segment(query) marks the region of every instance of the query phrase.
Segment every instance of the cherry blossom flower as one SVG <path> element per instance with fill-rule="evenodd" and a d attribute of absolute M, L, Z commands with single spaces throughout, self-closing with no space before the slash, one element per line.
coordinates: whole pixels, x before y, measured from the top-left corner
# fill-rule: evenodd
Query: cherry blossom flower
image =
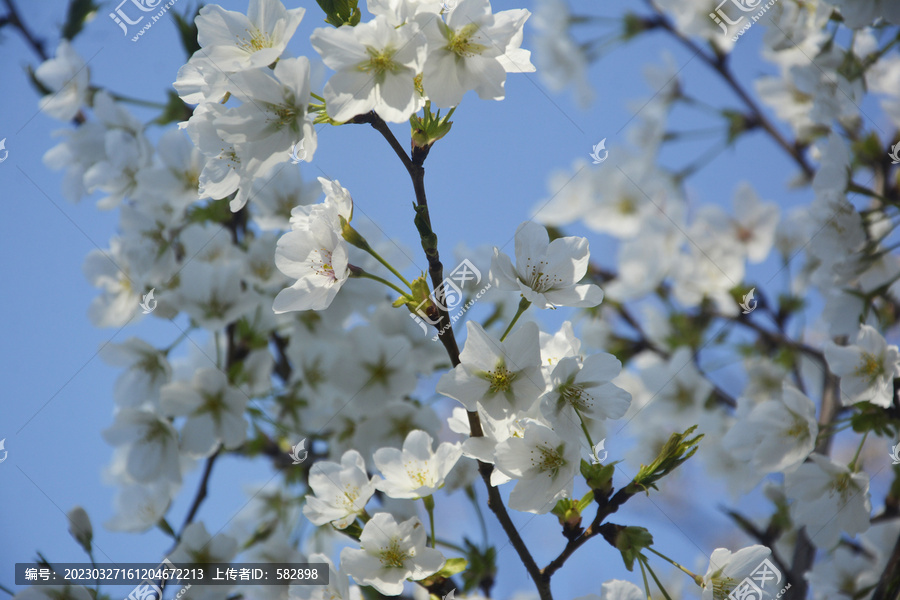
<path fill-rule="evenodd" d="M 291 584 L 288 590 L 289 600 L 364 600 L 359 586 L 350 585 L 346 572 L 335 567 L 330 558 L 324 554 L 314 553 L 309 556 L 309 563 L 326 563 L 329 571 L 327 585 L 305 585 Z"/>
<path fill-rule="evenodd" d="M 526 323 L 512 332 L 503 343 L 487 334 L 479 324 L 469 321 L 467 325 L 468 336 L 463 350 L 460 354 L 460 364 L 442 376 L 437 385 L 437 391 L 462 403 L 468 410 L 473 411 L 480 407 L 493 418 L 502 419 L 510 413 L 528 410 L 544 390 L 544 381 L 540 371 L 540 354 L 538 328 L 534 323 Z"/>
<path fill-rule="evenodd" d="M 424 65 L 423 84 L 427 96 L 436 106 L 446 107 L 458 105 L 467 91 L 475 90 L 481 99 L 502 100 L 505 95 L 504 87 L 507 72 L 534 72 L 529 53 L 519 48 L 521 30 L 531 13 L 523 8 L 493 14 L 489 0 L 462 0 L 446 16 L 446 23 L 441 19 L 432 19 L 425 28 L 429 51 Z"/>
<path fill-rule="evenodd" d="M 519 226 L 515 235 L 516 267 L 512 265 L 511 259 L 495 247 L 490 273 L 491 282 L 502 289 L 517 290 L 528 300 L 541 309 L 556 306 L 590 307 L 601 304 L 604 292 L 595 284 L 577 284 L 587 272 L 590 255 L 588 242 L 585 238 L 571 237 L 560 238 L 550 242 L 548 233 L 544 227 L 531 221 L 526 221 Z"/>
<path fill-rule="evenodd" d="M 340 464 L 327 461 L 317 462 L 310 468 L 309 485 L 314 494 L 306 496 L 306 503 L 303 508 L 303 514 L 315 525 L 324 525 L 331 522 L 337 529 L 344 529 L 354 521 L 356 517 L 364 512 L 366 504 L 375 491 L 375 484 L 380 479 L 376 476 L 370 479 L 366 471 L 365 462 L 361 454 L 355 450 L 349 450 L 343 454 Z"/>
<path fill-rule="evenodd" d="M 571 497 L 574 487 L 574 477 L 580 466 L 580 446 L 572 440 L 564 440 L 550 428 L 538 422 L 531 420 L 525 425 L 523 437 L 511 437 L 497 445 L 495 452 L 495 468 L 517 482 L 509 497 L 509 507 L 515 510 L 540 514 L 550 511 L 560 498 Z"/>
<path fill-rule="evenodd" d="M 415 517 L 398 524 L 392 515 L 382 512 L 374 515 L 366 524 L 360 537 L 360 549 L 344 548 L 340 554 L 341 568 L 361 585 L 370 585 L 386 596 L 396 596 L 402 593 L 404 579 L 421 580 L 438 571 L 444 564 L 445 560 L 439 551 L 426 547 L 426 535 L 424 525 Z"/>
<path fill-rule="evenodd" d="M 200 55 L 218 69 L 226 73 L 249 70 L 270 65 L 281 56 L 305 13 L 305 8 L 286 9 L 280 0 L 250 0 L 247 14 L 226 10 L 215 4 L 208 4 L 201 9 L 196 21 L 198 33 L 197 39 L 201 47 Z"/>
<path fill-rule="evenodd" d="M 550 374 L 549 391 L 541 397 L 541 409 L 544 416 L 565 439 L 577 439 L 581 434 L 582 420 L 593 436 L 599 434 L 593 424 L 601 420 L 621 418 L 627 412 L 632 395 L 610 382 L 621 372 L 621 364 L 612 354 L 598 353 L 587 357 L 583 361 L 577 357 L 567 357 L 560 359 Z"/>
<path fill-rule="evenodd" d="M 317 220 L 312 223 L 309 231 L 290 231 L 279 239 L 275 256 L 275 263 L 279 270 L 287 276 L 296 280 L 294 284 L 278 293 L 273 304 L 274 313 L 303 310 L 322 310 L 328 308 L 341 288 L 350 276 L 349 266 L 348 245 L 341 236 L 325 220 Z"/>
<path fill-rule="evenodd" d="M 139 338 L 133 337 L 122 343 L 108 343 L 99 350 L 99 355 L 106 363 L 116 367 L 128 367 L 117 379 L 114 389 L 114 399 L 119 407 L 137 407 L 145 403 L 157 403 L 160 388 L 171 379 L 171 368 L 165 354 Z"/>
<path fill-rule="evenodd" d="M 762 562 L 768 558 L 771 552 L 767 547 L 760 545 L 753 545 L 733 553 L 725 548 L 718 548 L 712 553 L 707 571 L 703 577 L 702 588 L 702 600 L 725 600 L 737 585 L 757 569 Z"/>
<path fill-rule="evenodd" d="M 416 499 L 431 495 L 444 485 L 445 479 L 463 452 L 459 444 L 441 443 L 436 452 L 432 448 L 433 438 L 424 431 L 416 430 L 409 433 L 404 442 L 402 451 L 395 448 L 380 448 L 374 455 L 374 463 L 385 478 L 375 484 L 378 489 L 393 498 L 403 498 Z"/>
<path fill-rule="evenodd" d="M 794 471 L 785 475 L 785 495 L 795 501 L 791 506 L 791 515 L 798 527 L 804 526 L 810 539 L 817 547 L 830 548 L 837 544 L 843 532 L 851 536 L 866 531 L 869 527 L 871 504 L 869 494 L 869 476 L 864 472 L 852 472 L 846 465 L 838 463 L 825 456 L 814 453 L 810 455 L 812 462 L 803 463 Z"/>
<path fill-rule="evenodd" d="M 831 371 L 841 378 L 840 386 L 842 405 L 847 406 L 864 401 L 886 408 L 892 405 L 894 393 L 892 380 L 900 375 L 900 350 L 894 345 L 889 346 L 881 335 L 871 325 L 861 325 L 854 345 L 838 346 L 832 342 L 827 343 L 824 348 L 825 356 Z"/>
<path fill-rule="evenodd" d="M 57 48 L 55 58 L 49 59 L 40 65 L 34 72 L 34 77 L 52 91 L 40 100 L 40 109 L 52 117 L 62 121 L 68 121 L 74 118 L 86 103 L 89 90 L 89 70 L 84 61 L 72 47 L 69 40 L 63 39 Z"/>
<path fill-rule="evenodd" d="M 182 448 L 189 454 L 196 457 L 210 456 L 221 442 L 225 448 L 232 449 L 238 447 L 246 438 L 246 423 L 243 414 L 248 398 L 241 392 L 229 386 L 227 378 L 219 369 L 201 368 L 196 371 L 192 381 L 175 381 L 164 386 L 161 391 L 161 406 L 163 411 L 172 416 L 186 416 L 187 420 L 181 431 Z"/>
<path fill-rule="evenodd" d="M 177 433 L 169 421 L 149 411 L 125 408 L 117 411 L 115 423 L 103 432 L 104 439 L 112 445 L 127 446 L 126 473 L 136 481 L 142 483 L 165 481 L 180 483 L 181 479 Z"/>
<path fill-rule="evenodd" d="M 323 93 L 329 118 L 342 122 L 373 110 L 387 122 L 405 122 L 424 105 L 424 100 L 416 90 L 414 80 L 421 71 L 425 60 L 425 39 L 414 22 L 396 28 L 386 17 L 379 15 L 372 20 L 354 27 L 320 28 L 313 32 L 310 41 L 328 67 L 336 71 L 326 85 Z"/>
<path fill-rule="evenodd" d="M 779 397 L 758 404 L 742 419 L 736 422 L 724 439 L 724 446 L 738 459 L 750 459 L 754 467 L 763 473 L 790 471 L 803 462 L 814 449 L 818 432 L 815 404 L 797 389 L 786 384 Z"/>

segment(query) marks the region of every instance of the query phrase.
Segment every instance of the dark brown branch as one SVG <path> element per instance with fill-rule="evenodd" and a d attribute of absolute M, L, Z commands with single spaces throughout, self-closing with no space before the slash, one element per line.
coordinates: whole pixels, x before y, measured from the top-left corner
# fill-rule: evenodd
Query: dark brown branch
<path fill-rule="evenodd" d="M 412 181 L 416 200 L 416 223 L 429 266 L 429 273 L 433 290 L 438 292 L 443 284 L 443 269 L 437 246 L 437 238 L 432 229 L 424 181 L 425 171 L 423 165 L 427 153 L 414 153 L 415 160 L 411 159 L 385 122 L 374 111 L 363 115 L 359 115 L 350 121 L 354 123 L 368 123 L 386 139 L 407 170 Z M 488 490 L 488 506 L 496 516 L 538 590 L 541 600 L 552 600 L 548 575 L 544 576 L 518 532 L 503 502 L 498 489 L 491 485 L 490 479 L 493 466 L 479 461 L 478 470 Z M 440 339 L 454 367 L 460 364 L 459 349 L 455 339 L 449 315 L 445 309 L 439 307 L 440 317 L 436 326 Z M 483 430 L 477 412 L 467 411 L 471 437 L 483 437 Z"/>
<path fill-rule="evenodd" d="M 871 600 L 896 600 L 900 599 L 900 537 L 898 537 L 890 557 L 887 562 L 876 587 L 872 595 Z"/>
<path fill-rule="evenodd" d="M 187 527 L 191 524 L 208 492 L 208 482 L 210 478 L 213 466 L 221 450 L 221 446 L 216 452 L 207 459 L 197 492 L 183 524 L 177 536 L 179 540 Z"/>
<path fill-rule="evenodd" d="M 767 132 L 776 144 L 784 150 L 800 167 L 807 179 L 811 180 L 814 173 L 813 169 L 806 160 L 803 154 L 803 146 L 797 142 L 790 144 L 763 113 L 759 106 L 741 85 L 737 81 L 727 66 L 724 56 L 713 56 L 703 51 L 699 46 L 676 30 L 666 16 L 656 6 L 651 6 L 656 13 L 653 23 L 668 32 L 677 40 L 722 77 L 729 87 L 740 99 L 750 111 L 750 121 Z"/>
<path fill-rule="evenodd" d="M 12 0 L 2 0 L 8 9 L 8 13 L 5 17 L 6 22 L 16 28 L 22 35 L 28 44 L 41 59 L 43 61 L 49 60 L 44 47 L 44 42 L 35 37 L 27 28 L 21 18 Z"/>

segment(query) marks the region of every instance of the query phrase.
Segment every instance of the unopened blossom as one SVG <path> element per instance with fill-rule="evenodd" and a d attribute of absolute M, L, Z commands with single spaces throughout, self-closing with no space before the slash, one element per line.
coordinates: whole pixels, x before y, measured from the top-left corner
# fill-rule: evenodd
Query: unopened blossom
<path fill-rule="evenodd" d="M 896 345 L 888 345 L 879 332 L 870 325 L 861 325 L 854 344 L 846 346 L 838 346 L 832 342 L 827 343 L 824 349 L 826 359 L 831 371 L 841 378 L 840 384 L 842 405 L 846 406 L 865 401 L 886 408 L 892 405 L 894 395 L 893 378 L 900 376 L 900 351 Z"/>
<path fill-rule="evenodd" d="M 388 447 L 379 449 L 374 455 L 374 462 L 385 479 L 376 483 L 377 488 L 392 498 L 403 498 L 416 499 L 431 495 L 444 485 L 445 479 L 462 454 L 461 445 L 444 442 L 439 445 L 437 451 L 432 450 L 433 438 L 424 431 L 416 430 L 408 434 L 401 450 Z"/>
<path fill-rule="evenodd" d="M 66 514 L 69 521 L 69 532 L 72 536 L 87 552 L 91 552 L 91 543 L 93 536 L 93 531 L 91 522 L 85 510 L 80 506 L 75 506 Z"/>
<path fill-rule="evenodd" d="M 235 449 L 246 439 L 246 423 L 243 414 L 248 399 L 245 394 L 229 385 L 226 375 L 221 370 L 210 368 L 203 368 L 196 371 L 191 381 L 175 381 L 164 386 L 161 391 L 161 406 L 164 412 L 173 416 L 186 416 L 187 420 L 181 430 L 182 447 L 189 454 L 195 457 L 210 456 L 220 443 L 227 449 Z"/>
<path fill-rule="evenodd" d="M 337 529 L 344 529 L 354 521 L 358 515 L 362 514 L 368 501 L 375 492 L 375 484 L 379 477 L 369 478 L 362 455 L 355 450 L 349 450 L 343 454 L 340 463 L 325 461 L 316 462 L 310 469 L 309 484 L 313 494 L 307 496 L 302 512 L 311 523 L 320 526 L 331 522 Z"/>
<path fill-rule="evenodd" d="M 397 28 L 383 16 L 377 16 L 372 20 L 353 27 L 315 29 L 309 41 L 321 56 L 324 63 L 336 72 L 329 80 L 323 91 L 328 116 L 337 121 L 347 121 L 353 117 L 373 110 L 387 122 L 405 122 L 424 105 L 424 98 L 417 92 L 414 79 L 421 72 L 425 59 L 426 45 L 424 36 L 418 31 L 418 26 L 414 21 Z"/>
<path fill-rule="evenodd" d="M 604 292 L 595 284 L 578 284 L 587 272 L 590 256 L 588 239 L 576 237 L 565 237 L 550 241 L 546 228 L 531 221 L 526 221 L 519 226 L 515 235 L 516 266 L 513 266 L 511 259 L 495 247 L 490 273 L 492 283 L 502 289 L 519 290 L 526 299 L 542 309 L 560 306 L 590 307 L 601 304 Z"/>
<path fill-rule="evenodd" d="M 280 0 L 250 0 L 246 16 L 241 12 L 226 10 L 215 4 L 204 5 L 196 19 L 197 40 L 202 48 L 197 53 L 221 71 L 230 73 L 268 66 L 280 58 L 305 13 L 305 8 L 286 9 Z"/>
<path fill-rule="evenodd" d="M 531 13 L 523 8 L 493 13 L 489 0 L 461 0 L 445 17 L 446 22 L 439 18 L 430 20 L 424 30 L 428 43 L 429 52 L 424 65 L 423 85 L 427 96 L 436 106 L 445 107 L 458 105 L 467 91 L 473 90 L 484 100 L 502 100 L 505 96 L 506 72 L 533 72 L 535 68 L 530 61 L 530 53 L 520 48 L 522 28 Z"/>
<path fill-rule="evenodd" d="M 359 539 L 360 549 L 344 548 L 340 553 L 341 568 L 361 585 L 370 585 L 384 595 L 395 596 L 402 594 L 405 579 L 421 580 L 437 572 L 446 563 L 440 551 L 427 547 L 425 528 L 417 517 L 398 523 L 390 514 L 382 512 L 376 514 L 367 522 Z"/>
<path fill-rule="evenodd" d="M 852 472 L 847 465 L 833 461 L 829 457 L 814 453 L 810 457 L 812 461 L 801 464 L 797 469 L 785 475 L 785 495 L 794 501 L 791 506 L 791 516 L 797 527 L 805 526 L 807 534 L 814 545 L 823 548 L 832 548 L 840 539 L 842 532 L 850 536 L 866 531 L 870 524 L 871 503 L 869 493 L 869 475 L 864 472 Z"/>
<path fill-rule="evenodd" d="M 51 91 L 41 99 L 40 106 L 41 110 L 54 118 L 64 121 L 68 121 L 74 118 L 86 103 L 89 90 L 89 70 L 84 61 L 72 47 L 69 40 L 63 39 L 57 48 L 55 58 L 49 59 L 40 65 L 34 72 L 34 76 L 40 83 Z"/>
<path fill-rule="evenodd" d="M 561 498 L 571 497 L 574 487 L 574 478 L 580 466 L 580 445 L 572 439 L 563 439 L 547 426 L 532 420 L 525 425 L 522 437 L 511 437 L 497 445 L 495 452 L 495 467 L 509 478 L 517 480 L 509 498 L 509 507 L 515 510 L 540 514 L 550 511 Z"/>
<path fill-rule="evenodd" d="M 468 410 L 473 411 L 480 407 L 493 418 L 502 419 L 511 413 L 529 410 L 544 390 L 544 380 L 539 368 L 541 363 L 538 330 L 536 324 L 530 322 L 513 331 L 503 343 L 487 334 L 480 325 L 472 321 L 467 321 L 468 338 L 460 355 L 460 363 L 451 371 L 443 375 L 437 385 L 437 391 L 462 403 Z"/>

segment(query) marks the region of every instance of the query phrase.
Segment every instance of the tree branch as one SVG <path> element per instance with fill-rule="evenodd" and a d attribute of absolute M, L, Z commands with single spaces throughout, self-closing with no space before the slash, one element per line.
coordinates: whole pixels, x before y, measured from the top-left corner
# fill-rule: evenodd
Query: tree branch
<path fill-rule="evenodd" d="M 8 13 L 5 18 L 6 22 L 18 29 L 28 44 L 41 59 L 43 61 L 48 61 L 48 56 L 44 48 L 44 42 L 35 37 L 27 28 L 21 18 L 17 9 L 13 3 L 13 0 L 2 0 L 8 9 Z"/>
<path fill-rule="evenodd" d="M 443 285 L 443 269 L 437 246 L 437 237 L 432 228 L 424 182 L 425 169 L 422 165 L 428 153 L 414 154 L 415 160 L 411 159 L 382 118 L 373 111 L 353 118 L 348 122 L 357 123 L 368 123 L 386 139 L 407 170 L 412 181 L 416 200 L 416 225 L 429 266 L 429 273 L 433 290 L 437 293 Z M 503 502 L 498 489 L 492 485 L 490 480 L 493 465 L 478 461 L 478 470 L 487 488 L 488 496 L 488 506 L 496 516 L 536 586 L 541 600 L 552 600 L 548 576 L 544 576 L 517 530 Z M 459 351 L 452 328 L 452 323 L 446 310 L 438 306 L 440 317 L 436 326 L 441 341 L 454 367 L 460 364 Z M 483 437 L 483 431 L 478 413 L 474 411 L 467 411 L 471 437 Z"/>

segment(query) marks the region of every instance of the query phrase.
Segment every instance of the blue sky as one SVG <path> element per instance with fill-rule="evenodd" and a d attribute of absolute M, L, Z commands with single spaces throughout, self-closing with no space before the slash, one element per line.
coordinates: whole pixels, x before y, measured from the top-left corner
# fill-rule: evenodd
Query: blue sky
<path fill-rule="evenodd" d="M 32 561 L 38 549 L 54 562 L 80 562 L 86 559 L 66 532 L 65 512 L 78 503 L 86 508 L 94 523 L 97 557 L 100 562 L 156 562 L 169 547 L 168 539 L 156 530 L 140 536 L 108 532 L 100 525 L 112 516 L 114 488 L 102 484 L 101 471 L 113 453 L 99 433 L 112 422 L 113 385 L 118 373 L 95 355 L 104 342 L 139 335 L 154 343 L 168 343 L 179 335 L 175 326 L 156 318 L 121 331 L 96 329 L 89 322 L 86 309 L 97 293 L 82 276 L 83 259 L 93 248 L 105 249 L 117 226 L 117 213 L 97 210 L 94 197 L 71 205 L 60 195 L 61 173 L 48 170 L 40 159 L 54 143 L 52 132 L 69 127 L 38 113 L 38 98 L 23 70 L 40 62 L 16 31 L 2 29 L 0 72 L 0 138 L 6 137 L 9 158 L 0 165 L 0 186 L 5 192 L 8 216 L 0 222 L 5 290 L 1 298 L 5 390 L 0 411 L 0 439 L 5 437 L 8 459 L 0 465 L 0 525 L 5 543 L 0 545 L 0 583 L 14 589 L 12 563 Z M 456 111 L 451 135 L 437 143 L 426 162 L 430 211 L 445 257 L 461 240 L 471 246 L 511 244 L 514 231 L 538 201 L 548 198 L 547 179 L 552 170 L 569 168 L 575 159 L 587 159 L 591 146 L 606 137 L 613 164 L 636 100 L 639 107 L 653 92 L 639 73 L 646 63 L 660 64 L 663 52 L 670 51 L 689 90 L 701 90 L 708 104 L 734 103 L 735 99 L 700 61 L 659 33 L 613 50 L 589 71 L 598 97 L 588 110 L 578 109 L 569 93 L 554 96 L 535 75 L 509 77 L 504 102 L 485 102 L 470 93 Z M 323 127 L 314 165 L 303 165 L 305 177 L 334 177 L 353 192 L 357 206 L 380 225 L 386 235 L 414 250 L 418 249 L 410 206 L 412 190 L 405 172 L 382 138 L 369 127 Z M 134 43 L 101 11 L 76 40 L 75 49 L 89 62 L 92 83 L 127 96 L 162 101 L 185 57 L 168 16 Z M 657 536 L 660 546 L 689 566 L 729 540 L 721 532 L 731 528 L 715 507 L 724 490 L 712 489 L 701 498 L 686 486 L 669 505 L 653 497 L 636 500 L 614 516 L 614 522 L 644 524 Z M 728 206 L 737 183 L 749 179 L 761 197 L 789 207 L 809 197 L 784 191 L 794 169 L 771 141 L 756 133 L 718 156 L 688 184 L 696 199 Z M 226 524 L 247 499 L 236 482 L 266 482 L 272 475 L 266 463 L 228 458 L 219 462 L 201 517 L 212 531 Z M 598 577 L 640 580 L 639 573 L 626 573 L 617 552 L 596 539 L 574 557 L 553 583 L 558 599 L 599 591 Z M 18 1 L 22 17 L 53 55 L 67 3 L 63 0 Z M 540 565 L 554 557 L 564 543 L 552 516 L 514 515 Z M 740 39 L 733 57 L 734 70 L 744 85 L 773 68 L 757 58 L 763 27 L 754 27 Z M 509 545 L 502 551 L 496 598 L 531 587 Z M 288 0 L 288 7 L 303 5 L 309 10 L 288 50 L 316 58 L 306 39 L 322 17 L 315 2 Z M 440 528 L 451 538 L 462 519 L 472 539 L 481 539 L 467 503 L 455 497 Z M 615 244 L 577 226 L 569 232 L 590 236 L 594 259 L 611 266 Z M 707 147 L 688 142 L 662 153 L 664 164 L 683 165 Z M 199 473 L 192 472 L 171 511 L 173 523 L 181 523 Z M 687 111 L 677 121 L 679 129 L 706 128 L 715 124 Z M 593 14 L 621 15 L 628 3 L 610 0 Z M 492 515 L 487 514 L 492 540 L 505 539 Z M 220 2 L 226 9 L 246 10 L 246 0 Z M 494 10 L 531 6 L 507 1 L 494 2 Z M 152 110 L 132 108 L 146 122 L 156 116 Z M 179 0 L 172 9 L 183 13 L 193 2 Z M 736 534 L 728 545 L 733 549 L 748 542 Z M 765 279 L 771 263 L 749 274 Z M 393 126 L 404 145 L 408 128 Z M 154 141 L 162 131 L 154 126 L 148 134 Z M 530 23 L 523 46 L 530 49 Z"/>

